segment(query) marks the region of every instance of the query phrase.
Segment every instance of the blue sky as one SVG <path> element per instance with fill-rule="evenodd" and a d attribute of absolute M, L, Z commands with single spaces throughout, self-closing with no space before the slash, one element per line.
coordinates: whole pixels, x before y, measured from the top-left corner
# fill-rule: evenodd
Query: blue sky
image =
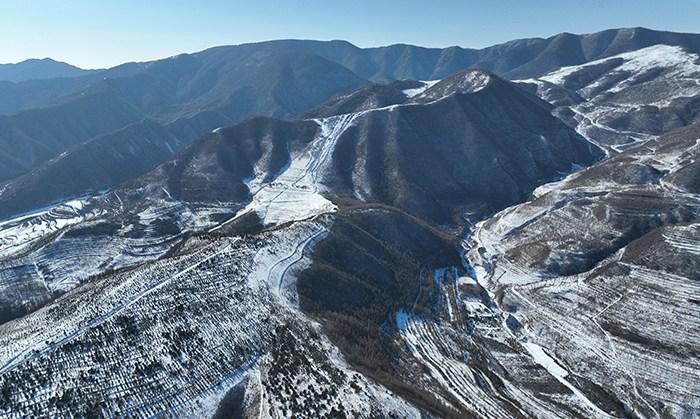
<path fill-rule="evenodd" d="M 269 0 L 198 0 L 1 0 L 0 5 L 0 63 L 15 62 L 28 58 L 50 57 L 88 68 L 109 66 L 128 61 L 141 61 L 201 50 L 213 46 L 283 38 L 328 39 L 344 39 L 361 46 L 377 46 L 395 43 L 408 43 L 429 46 L 448 46 L 481 47 L 521 37 L 545 37 L 561 32 L 587 33 L 614 27 L 644 26 L 659 29 L 687 32 L 700 32 L 700 0 L 484 0 L 480 1 L 436 0 L 431 1 L 401 0 Z"/>

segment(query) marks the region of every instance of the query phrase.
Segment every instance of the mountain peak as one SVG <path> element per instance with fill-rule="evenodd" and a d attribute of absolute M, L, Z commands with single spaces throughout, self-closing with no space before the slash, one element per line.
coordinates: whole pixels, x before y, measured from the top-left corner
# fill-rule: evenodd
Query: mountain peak
<path fill-rule="evenodd" d="M 445 78 L 424 91 L 417 99 L 425 99 L 434 100 L 454 94 L 469 94 L 478 92 L 484 89 L 491 84 L 496 76 L 486 71 L 479 69 L 468 69 L 470 70 L 461 71 Z"/>
<path fill-rule="evenodd" d="M 0 64 L 0 80 L 15 82 L 15 83 L 34 79 L 43 79 L 73 77 L 89 74 L 92 70 L 85 70 L 64 62 L 55 60 L 48 57 L 42 58 L 32 58 L 16 63 Z"/>

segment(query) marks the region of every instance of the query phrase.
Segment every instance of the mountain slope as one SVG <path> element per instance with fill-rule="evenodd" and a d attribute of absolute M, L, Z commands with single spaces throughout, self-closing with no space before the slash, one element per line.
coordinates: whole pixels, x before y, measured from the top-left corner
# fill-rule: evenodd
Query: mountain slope
<path fill-rule="evenodd" d="M 251 198 L 246 181 L 260 176 L 262 182 L 271 182 L 290 162 L 293 155 L 300 153 L 317 134 L 318 125 L 311 121 L 292 122 L 262 117 L 255 117 L 231 127 L 218 129 L 194 143 L 171 161 L 165 163 L 156 170 L 126 186 L 126 188 L 152 188 L 164 187 L 174 199 L 190 202 L 214 202 L 218 200 L 237 202 L 243 202 Z"/>
<path fill-rule="evenodd" d="M 659 31 L 637 27 L 633 28 L 612 29 L 595 33 L 578 35 L 563 33 L 545 39 L 539 38 L 521 39 L 479 49 L 457 47 L 439 48 L 427 48 L 411 45 L 400 44 L 383 47 L 362 49 L 343 41 L 327 42 L 292 40 L 270 42 L 280 43 L 286 47 L 308 51 L 345 66 L 365 79 L 381 83 L 398 79 L 429 80 L 440 79 L 457 71 L 470 67 L 478 67 L 509 79 L 529 78 L 545 74 L 564 66 L 578 65 L 587 62 L 659 44 L 678 46 L 696 53 L 700 53 L 700 35 Z"/>
<path fill-rule="evenodd" d="M 678 47 L 663 45 L 655 45 L 640 50 L 624 53 L 574 66 L 565 67 L 535 79 L 523 80 L 523 84 L 537 90 L 538 95 L 558 106 L 556 114 L 573 126 L 583 135 L 594 139 L 613 154 L 640 141 L 651 139 L 665 132 L 697 122 L 700 114 L 700 55 Z"/>
<path fill-rule="evenodd" d="M 388 204 L 434 221 L 451 222 L 451 210 L 461 206 L 470 206 L 474 214 L 485 214 L 523 199 L 537 184 L 559 177 L 578 165 L 588 165 L 601 154 L 550 114 L 550 106 L 506 81 L 485 73 L 469 71 L 453 75 L 412 99 L 403 94 L 403 104 L 367 110 L 364 102 L 356 103 L 358 112 L 327 117 L 317 121 L 282 122 L 263 118 L 255 118 L 232 128 L 220 130 L 193 145 L 176 160 L 163 166 L 139 184 L 166 187 L 173 196 L 186 201 L 245 200 L 249 192 L 255 197 L 245 210 L 261 215 L 284 205 L 292 212 L 290 205 L 329 205 L 323 196 Z M 295 144 L 308 144 L 308 150 L 294 158 L 295 147 L 284 150 L 274 144 L 287 144 L 287 138 L 297 138 L 300 132 L 307 137 L 294 140 Z M 487 79 L 486 84 L 477 90 L 465 84 L 475 76 L 480 80 Z M 253 154 L 241 142 L 265 140 Z M 223 186 L 205 189 L 198 186 L 203 182 Z M 277 164 L 271 168 L 268 160 L 274 157 Z M 258 150 L 263 146 L 270 157 Z M 275 127 L 285 125 L 286 131 Z"/>
<path fill-rule="evenodd" d="M 582 35 L 563 33 L 546 39 L 536 38 L 517 40 L 484 48 L 479 50 L 456 47 L 440 49 L 401 44 L 374 48 L 359 48 L 345 41 L 283 40 L 214 48 L 192 54 L 183 54 L 167 59 L 141 63 L 129 63 L 78 78 L 27 81 L 17 84 L 0 82 L 0 88 L 4 93 L 0 102 L 0 111 L 12 113 L 25 108 L 53 104 L 57 99 L 85 90 L 105 79 L 120 79 L 143 75 L 153 78 L 152 82 L 175 97 L 192 101 L 200 95 L 210 96 L 223 87 L 226 95 L 230 94 L 228 74 L 255 79 L 258 75 L 244 69 L 262 69 L 262 75 L 268 72 L 267 68 L 257 66 L 270 55 L 291 55 L 301 59 L 305 57 L 312 62 L 321 59 L 338 65 L 365 80 L 382 83 L 403 79 L 416 80 L 436 80 L 469 67 L 482 68 L 508 79 L 520 79 L 540 76 L 564 66 L 578 65 L 591 61 L 660 44 L 681 47 L 692 53 L 700 53 L 699 35 L 658 31 L 642 28 L 623 28 Z M 287 57 L 288 62 L 294 59 Z"/>
<path fill-rule="evenodd" d="M 80 93 L 61 99 L 58 104 L 45 108 L 25 111 L 0 119 L 0 144 L 4 146 L 0 159 L 0 180 L 6 180 L 24 173 L 75 145 L 122 128 L 145 118 L 150 118 L 165 124 L 174 123 L 182 118 L 191 119 L 203 112 L 220 114 L 227 123 L 238 121 L 252 115 L 268 115 L 282 117 L 292 117 L 310 109 L 333 96 L 358 88 L 367 83 L 345 68 L 315 56 L 276 49 L 268 50 L 242 50 L 232 51 L 209 51 L 200 56 L 182 56 L 145 65 L 133 75 L 116 78 L 110 77 L 117 69 L 107 71 L 104 76 Z M 188 143 L 195 136 L 182 139 Z M 217 126 L 207 126 L 209 131 Z M 196 136 L 203 135 L 198 130 Z"/>
<path fill-rule="evenodd" d="M 185 147 L 171 131 L 194 133 L 212 121 L 184 105 L 191 100 L 214 103 L 231 92 L 203 74 L 194 56 L 172 58 L 180 63 L 130 64 L 118 69 L 120 76 L 94 88 L 160 117 L 77 146 L 63 158 L 82 162 L 97 157 L 109 176 L 120 176 L 118 154 L 165 157 L 167 143 L 184 147 L 159 167 L 102 195 L 72 199 L 0 222 L 0 415 L 156 416 L 163 417 L 249 416 L 442 417 L 534 418 L 692 417 L 698 404 L 698 202 L 698 125 L 656 137 L 665 130 L 631 133 L 641 143 L 608 149 L 609 159 L 592 165 L 603 153 L 554 116 L 568 111 L 627 103 L 632 115 L 644 104 L 630 101 L 637 88 L 661 102 L 679 100 L 695 79 L 688 50 L 671 47 L 681 59 L 647 73 L 625 67 L 651 56 L 648 52 L 614 52 L 649 41 L 641 30 L 511 43 L 507 54 L 493 54 L 493 65 L 546 68 L 566 61 L 574 64 L 525 83 L 511 83 L 485 71 L 459 71 L 440 80 L 369 85 L 316 106 L 298 121 L 256 116 L 213 131 Z M 336 56 L 372 75 L 398 71 L 390 61 L 414 72 L 429 72 L 441 54 L 400 47 L 386 49 L 387 66 L 373 67 L 373 61 L 344 43 L 315 43 L 312 48 L 325 48 L 322 68 Z M 264 61 L 259 50 L 276 51 L 270 44 L 256 44 L 235 52 Z M 596 144 L 609 144 L 603 128 L 588 131 L 573 123 Z M 675 105 L 690 123 L 693 115 L 692 96 Z M 60 175 L 62 166 L 46 164 L 39 179 Z M 615 56 L 579 66 L 576 60 L 610 52 Z M 213 50 L 225 63 L 237 47 Z M 288 105 L 277 95 L 268 110 Z M 286 52 L 303 44 L 287 40 Z M 262 98 L 275 89 L 258 86 Z M 208 115 L 223 115 L 214 104 Z"/>
<path fill-rule="evenodd" d="M 551 115 L 547 104 L 492 75 L 470 71 L 456 74 L 434 85 L 402 106 L 391 106 L 359 114 L 353 121 L 353 125 L 340 136 L 333 154 L 332 169 L 323 182 L 338 196 L 388 204 L 433 221 L 450 222 L 453 209 L 468 207 L 475 214 L 485 214 L 520 200 L 538 184 L 571 170 L 573 165 L 587 165 L 596 159 L 596 151 Z M 473 80 L 487 80 L 477 87 L 467 84 Z"/>
<path fill-rule="evenodd" d="M 696 34 L 689 34 L 658 31 L 638 27 L 632 28 L 613 29 L 590 34 L 578 35 L 563 33 L 546 39 L 520 40 L 485 49 L 486 53 L 481 59 L 479 65 L 512 79 L 529 78 L 548 73 L 564 66 L 578 65 L 591 61 L 660 44 L 681 47 L 696 53 L 700 53 L 700 37 Z"/>
<path fill-rule="evenodd" d="M 0 326 L 0 374 L 2 405 L 29 414 L 40 404 L 50 413 L 65 407 L 85 414 L 122 412 L 133 414 L 202 415 L 212 411 L 234 388 L 245 410 L 283 416 L 311 410 L 358 416 L 474 416 L 489 404 L 498 417 L 523 417 L 541 410 L 560 414 L 557 405 L 538 395 L 538 387 L 516 378 L 508 386 L 499 385 L 500 366 L 490 367 L 484 351 L 461 328 L 448 338 L 468 345 L 459 352 L 473 358 L 456 379 L 476 390 L 480 374 L 495 386 L 493 392 L 480 391 L 477 405 L 466 400 L 439 376 L 419 374 L 409 365 L 424 365 L 403 339 L 409 329 L 395 315 L 402 310 L 430 321 L 443 318 L 445 290 L 432 279 L 437 271 L 461 272 L 453 235 L 434 224 L 455 222 L 438 211 L 420 212 L 424 197 L 414 191 L 453 188 L 459 195 L 443 204 L 447 215 L 462 205 L 481 209 L 473 218 L 500 207 L 574 164 L 594 161 L 597 150 L 549 114 L 550 106 L 515 85 L 483 72 L 462 72 L 433 85 L 400 90 L 404 103 L 368 110 L 366 101 L 348 101 L 358 112 L 290 122 L 267 117 L 252 118 L 199 139 L 153 171 L 102 196 L 79 199 L 4 222 L 0 227 L 0 276 L 5 298 L 1 303 L 7 321 Z M 344 183 L 337 173 L 344 164 L 358 165 L 360 173 L 374 173 L 356 155 L 342 153 L 342 145 L 367 143 L 367 162 L 383 162 L 385 153 L 370 127 L 391 128 L 389 140 L 400 162 L 390 194 L 373 189 L 364 197 L 350 192 L 360 183 Z M 468 194 L 458 188 L 471 186 L 478 190 L 484 177 L 506 179 L 506 165 L 520 165 L 512 188 L 502 195 Z M 93 369 L 96 384 L 84 392 L 80 379 L 65 384 L 66 365 L 77 363 Z M 119 402 L 101 402 L 115 382 L 111 364 L 130 367 L 120 376 L 125 390 Z M 449 150 L 455 156 L 442 171 L 416 163 L 416 149 L 430 160 Z M 503 164 L 485 164 L 468 156 L 481 146 L 496 154 Z M 66 364 L 54 364 L 49 375 L 46 362 L 60 349 Z M 22 378 L 30 370 L 40 377 L 40 388 Z M 490 109 L 500 112 L 498 125 L 490 127 Z M 27 321 L 54 328 L 37 327 L 25 335 Z M 154 345 L 150 348 L 134 344 L 146 336 Z M 404 114 L 415 120 L 409 131 Z M 112 342 L 98 350 L 98 339 Z M 60 387 L 61 398 L 50 396 Z M 22 384 L 8 388 L 8 380 Z M 310 383 L 304 390 L 294 383 Z M 130 352 L 130 362 L 119 358 Z M 454 135 L 443 133 L 452 126 Z"/>
<path fill-rule="evenodd" d="M 72 148 L 29 172 L 4 184 L 0 193 L 0 217 L 8 217 L 14 214 L 31 210 L 68 197 L 94 194 L 113 187 L 136 176 L 144 174 L 172 156 L 188 142 L 189 136 L 180 134 L 174 127 L 166 127 L 148 119 L 125 127 L 113 133 L 100 136 L 76 147 Z"/>
<path fill-rule="evenodd" d="M 193 54 L 185 54 L 158 61 L 126 64 L 97 73 L 68 79 L 32 80 L 17 84 L 0 84 L 0 91 L 4 90 L 2 108 L 11 113 L 27 107 L 52 105 L 49 109 L 66 119 L 66 126 L 56 126 L 54 130 L 67 132 L 76 141 L 55 143 L 15 125 L 16 115 L 5 121 L 5 134 L 0 134 L 0 143 L 16 143 L 16 136 L 26 137 L 20 149 L 7 147 L 0 163 L 0 179 L 6 180 L 24 173 L 75 144 L 86 140 L 84 133 L 71 131 L 73 103 L 87 97 L 106 97 L 124 104 L 139 113 L 138 120 L 148 118 L 167 124 L 184 117 L 190 118 L 202 111 L 220 113 L 233 123 L 255 114 L 285 118 L 298 116 L 339 94 L 345 94 L 367 84 L 367 80 L 384 82 L 404 78 L 423 80 L 441 78 L 466 67 L 482 67 L 510 78 L 540 76 L 565 65 L 577 65 L 660 43 L 681 47 L 690 52 L 700 52 L 697 35 L 668 33 L 636 28 L 614 30 L 588 35 L 561 34 L 551 38 L 520 40 L 479 50 L 470 50 L 458 48 L 430 49 L 407 45 L 362 49 L 341 41 L 324 42 L 287 40 L 214 48 Z M 679 115 L 674 111 L 653 111 L 646 107 L 634 116 L 611 124 L 614 130 L 624 131 L 624 126 L 644 124 L 651 118 L 656 126 L 678 127 L 678 120 L 692 120 L 692 115 Z M 109 126 L 107 130 L 91 131 L 92 136 L 102 135 L 137 121 L 132 118 L 120 127 Z M 37 126 L 41 121 L 35 119 L 28 122 Z M 568 121 L 577 115 L 563 115 Z M 385 104 L 399 101 L 396 96 Z M 562 93 L 573 97 L 577 92 Z M 21 112 L 25 118 L 33 113 Z M 108 105 L 95 103 L 95 108 Z"/>
<path fill-rule="evenodd" d="M 593 382 L 615 395 L 611 401 L 620 413 L 632 411 L 643 417 L 662 415 L 677 417 L 691 413 L 698 400 L 688 389 L 698 388 L 700 367 L 697 363 L 697 323 L 698 307 L 694 296 L 698 293 L 699 198 L 697 184 L 700 126 L 696 124 L 631 148 L 608 160 L 571 176 L 566 180 L 537 189 L 532 200 L 508 209 L 479 225 L 472 236 L 470 261 L 481 274 L 480 280 L 497 299 L 497 311 L 517 319 L 519 340 L 546 348 L 546 353 L 569 371 L 568 375 L 590 395 L 595 395 Z"/>
<path fill-rule="evenodd" d="M 59 154 L 74 145 L 99 135 L 111 132 L 142 119 L 142 115 L 130 105 L 109 94 L 93 94 L 79 97 L 66 104 L 26 111 L 10 116 L 0 116 L 0 144 L 2 148 L 0 152 L 0 180 L 6 180 L 25 173 L 35 166 Z"/>
<path fill-rule="evenodd" d="M 401 207 L 410 213 L 435 221 L 450 223 L 456 206 L 470 207 L 475 217 L 499 209 L 524 196 L 538 184 L 572 169 L 572 164 L 588 164 L 596 158 L 596 151 L 548 113 L 549 107 L 537 98 L 494 76 L 487 76 L 490 82 L 476 93 L 461 81 L 475 73 L 459 73 L 434 86 L 443 99 L 328 117 L 318 120 L 284 121 L 263 117 L 253 118 L 229 128 L 218 129 L 179 152 L 174 159 L 135 181 L 129 182 L 102 198 L 84 203 L 79 216 L 69 215 L 80 224 L 83 218 L 109 219 L 116 208 L 116 216 L 130 219 L 148 208 L 162 208 L 175 225 L 174 232 L 216 223 L 215 213 L 230 213 L 226 228 L 242 228 L 241 224 L 282 224 L 334 210 L 336 206 L 330 201 L 375 203 Z M 97 160 L 101 168 L 88 177 L 92 166 L 49 164 L 16 184 L 10 183 L 1 195 L 8 206 L 22 204 L 24 190 L 42 190 L 43 180 L 62 177 L 70 179 L 68 186 L 91 181 L 94 190 L 104 176 L 121 176 L 121 155 L 133 155 L 132 146 L 145 158 L 153 153 L 157 159 L 171 151 L 159 143 L 172 142 L 173 150 L 180 139 L 152 123 L 144 123 L 152 131 L 143 140 L 158 139 L 148 148 L 140 148 L 130 142 L 144 143 L 126 130 L 89 143 L 64 157 L 79 163 L 91 160 L 108 150 L 112 160 Z M 8 257 L 15 257 L 19 249 L 42 245 L 61 230 L 63 212 L 58 210 L 55 224 L 50 213 L 6 223 Z M 381 191 L 384 181 L 373 164 L 394 164 L 391 187 Z M 358 176 L 370 180 L 364 184 L 346 176 L 347 165 L 358 167 Z M 482 110 L 499 109 L 499 124 L 491 128 L 487 118 L 493 114 Z M 370 143 L 365 157 L 344 151 L 349 147 L 361 148 Z M 451 153 L 442 170 L 436 171 L 430 159 L 441 159 Z M 489 189 L 483 183 L 498 178 L 503 186 Z M 386 160 L 387 152 L 382 144 L 392 147 L 394 160 Z M 144 122 L 131 127 L 139 135 L 143 134 Z M 382 128 L 378 133 L 364 129 L 372 124 Z M 386 129 L 390 129 L 386 142 L 378 143 Z M 493 153 L 495 160 L 480 157 L 479 153 Z M 428 159 L 428 165 L 416 161 L 421 154 Z M 433 94 L 428 89 L 424 94 L 423 100 Z M 140 231 L 142 225 L 124 231 Z M 408 116 L 415 122 L 408 125 Z M 445 134 L 448 127 L 454 134 Z M 100 214 L 101 205 L 107 213 Z"/>

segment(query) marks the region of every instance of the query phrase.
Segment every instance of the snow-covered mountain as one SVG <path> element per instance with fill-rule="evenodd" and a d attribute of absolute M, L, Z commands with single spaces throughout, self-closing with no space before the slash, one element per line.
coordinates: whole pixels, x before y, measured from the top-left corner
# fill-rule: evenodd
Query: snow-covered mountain
<path fill-rule="evenodd" d="M 343 92 L 321 104 L 308 100 L 295 120 L 260 115 L 211 131 L 190 143 L 161 121 L 144 121 L 79 145 L 0 188 L 0 286 L 0 417 L 60 416 L 211 417 L 482 417 L 494 418 L 693 417 L 700 407 L 698 351 L 699 185 L 700 126 L 695 105 L 700 89 L 696 36 L 623 30 L 580 36 L 564 34 L 548 40 L 515 41 L 476 55 L 520 80 L 512 83 L 489 71 L 466 69 L 472 63 L 453 50 L 450 57 L 401 45 L 370 52 L 342 44 L 288 41 L 247 48 L 248 53 L 300 50 L 360 72 L 358 90 Z M 378 85 L 403 71 L 423 77 L 427 69 L 409 57 L 444 58 L 429 71 L 436 74 L 462 62 L 460 70 L 430 81 L 402 80 Z M 58 176 L 71 189 L 100 191 L 59 200 L 43 184 Z M 139 175 L 123 174 L 120 162 L 140 156 Z M 384 59 L 397 50 L 406 51 L 402 70 Z M 54 200 L 45 207 L 21 195 L 27 190 Z M 241 52 L 226 48 L 207 52 L 218 57 Z M 125 182 L 108 190 L 109 178 Z M 126 66 L 119 71 L 138 73 L 143 69 Z M 191 133 L 207 125 L 192 122 Z M 93 158 L 101 164 L 81 170 Z M 328 81 L 323 96 L 336 87 Z"/>
<path fill-rule="evenodd" d="M 238 283 L 239 292 L 250 295 L 251 308 L 268 301 L 260 319 L 277 318 L 254 327 L 261 334 L 253 354 L 247 344 L 236 368 L 241 376 L 260 373 L 267 403 L 278 409 L 301 409 L 297 401 L 271 385 L 272 373 L 294 380 L 274 361 L 276 330 L 289 322 L 302 333 L 326 334 L 302 319 L 311 314 L 328 323 L 327 313 L 346 310 L 343 299 L 357 294 L 335 295 L 344 285 L 328 286 L 324 292 L 314 285 L 327 274 L 325 265 L 344 273 L 349 288 L 361 285 L 354 281 L 370 273 L 367 291 L 373 300 L 386 293 L 384 312 L 371 315 L 368 333 L 377 333 L 380 323 L 393 322 L 396 310 L 407 310 L 426 269 L 433 271 L 446 262 L 459 267 L 459 256 L 447 234 L 430 225 L 433 221 L 452 222 L 451 209 L 469 207 L 474 217 L 516 202 L 542 182 L 556 178 L 573 166 L 591 164 L 601 153 L 550 114 L 549 104 L 488 73 L 469 71 L 455 75 L 416 94 L 403 94 L 403 103 L 346 114 L 296 121 L 254 118 L 234 126 L 215 130 L 151 173 L 101 197 L 80 200 L 6 222 L 3 226 L 4 308 L 11 318 L 81 284 L 108 292 L 116 282 L 123 284 L 112 302 L 92 297 L 77 302 L 74 298 L 83 292 L 69 292 L 50 305 L 3 326 L 3 337 L 14 341 L 23 321 L 59 324 L 66 328 L 37 330 L 5 351 L 3 377 L 11 377 L 33 364 L 55 347 L 49 341 L 83 342 L 98 328 L 127 321 L 122 312 L 142 305 L 184 280 L 200 285 L 201 266 L 212 266 L 211 277 Z M 326 396 L 347 411 L 389 409 L 408 416 L 418 414 L 413 403 L 434 412 L 467 412 L 465 405 L 444 404 L 417 381 L 406 390 L 386 378 L 350 374 L 336 346 L 351 357 L 358 347 L 336 336 L 318 340 L 318 356 L 327 358 L 325 373 L 315 361 L 303 373 L 309 387 L 317 379 L 320 393 L 327 374 L 340 374 L 325 391 L 343 394 L 345 384 L 361 392 L 349 399 Z M 171 339 L 161 328 L 179 330 L 175 320 L 151 330 L 166 346 Z M 52 311 L 52 319 L 30 320 L 64 304 L 80 304 L 81 311 Z M 28 389 L 35 401 L 47 396 L 46 403 L 58 408 L 48 391 Z M 367 302 L 361 298 L 345 316 L 359 319 Z M 506 186 L 487 193 L 486 178 L 503 178 Z M 228 276 L 223 274 L 226 265 L 208 262 L 223 257 L 238 267 Z M 499 124 L 495 126 L 480 109 L 499 109 Z M 163 401 L 149 407 L 134 407 L 134 412 L 159 411 L 169 406 Z M 294 280 L 304 267 L 311 268 L 302 276 L 301 293 L 297 294 Z M 369 254 L 377 262 L 353 264 L 346 257 L 359 261 Z M 205 379 L 205 387 L 221 385 L 214 376 Z M 259 337 L 238 334 L 243 342 L 251 342 Z M 104 405 L 104 411 L 117 412 L 118 405 Z M 470 188 L 474 193 L 446 200 Z M 239 254 L 251 264 L 243 266 L 234 255 Z M 345 258 L 329 250 L 337 245 Z M 237 328 L 250 328 L 231 317 Z M 409 390 L 406 400 L 394 393 Z M 398 295 L 390 291 L 398 286 L 405 290 Z M 95 363 L 79 353 L 80 362 Z M 30 348 L 29 352 L 17 353 L 15 348 Z M 294 347 L 300 335 L 290 335 Z M 347 329 L 348 334 L 363 333 L 357 329 Z M 214 325 L 219 314 L 210 313 Z M 375 389 L 375 380 L 386 389 Z M 421 157 L 430 159 L 418 167 Z M 173 263 L 173 268 L 155 268 Z M 393 400 L 386 406 L 381 398 Z"/>
<path fill-rule="evenodd" d="M 590 62 L 577 66 L 565 67 L 537 78 L 523 81 L 526 85 L 536 85 L 537 94 L 556 105 L 562 106 L 557 113 L 577 129 L 581 134 L 607 148 L 614 153 L 638 142 L 651 139 L 668 131 L 700 121 L 700 56 L 680 47 L 660 44 Z"/>

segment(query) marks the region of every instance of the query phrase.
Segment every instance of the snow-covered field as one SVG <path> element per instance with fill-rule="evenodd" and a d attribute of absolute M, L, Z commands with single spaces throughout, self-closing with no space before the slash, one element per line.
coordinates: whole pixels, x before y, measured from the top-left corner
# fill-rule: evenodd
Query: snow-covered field
<path fill-rule="evenodd" d="M 293 156 L 291 163 L 277 176 L 270 183 L 262 184 L 261 178 L 267 175 L 263 173 L 248 182 L 253 196 L 252 202 L 238 212 L 229 222 L 233 221 L 244 215 L 252 212 L 258 215 L 263 225 L 280 225 L 287 222 L 304 220 L 321 214 L 335 211 L 335 205 L 323 196 L 320 181 L 338 138 L 347 127 L 351 124 L 356 114 L 348 114 L 318 120 L 321 130 L 319 136 L 303 151 L 297 156 Z M 215 229 L 223 227 L 225 223 Z"/>
<path fill-rule="evenodd" d="M 440 81 L 441 80 L 431 80 L 429 81 L 421 81 L 422 86 L 410 89 L 406 89 L 402 91 L 408 98 L 412 98 L 419 95 Z"/>
<path fill-rule="evenodd" d="M 459 270 L 454 268 L 447 270 L 440 270 L 436 273 L 440 278 L 439 287 L 445 291 L 445 302 L 443 310 L 449 313 L 440 321 L 428 319 L 402 309 L 395 314 L 400 341 L 411 358 L 425 367 L 431 380 L 424 381 L 424 385 L 443 397 L 445 403 L 463 411 L 471 412 L 479 417 L 496 418 L 529 417 L 555 418 L 562 417 L 559 407 L 542 394 L 548 394 L 582 416 L 608 417 L 576 387 L 567 380 L 568 372 L 549 356 L 536 344 L 526 340 L 506 325 L 508 314 L 495 305 L 489 295 L 475 294 L 473 288 L 463 289 L 451 287 L 459 280 L 451 275 Z M 475 303 L 475 298 L 480 299 L 481 310 L 477 311 L 468 308 Z M 482 276 L 478 271 L 472 271 L 473 276 Z M 474 265 L 484 273 L 483 266 Z"/>
<path fill-rule="evenodd" d="M 98 214 L 83 209 L 87 201 L 83 199 L 73 199 L 48 208 L 38 210 L 33 212 L 0 222 L 0 258 L 17 255 L 28 248 L 35 242 L 68 226 L 74 225 L 80 222 L 93 217 Z"/>
<path fill-rule="evenodd" d="M 576 90 L 583 96 L 589 99 L 600 93 L 597 90 L 605 83 L 605 91 L 609 93 L 618 93 L 639 83 L 637 78 L 642 78 L 646 72 L 660 69 L 664 70 L 664 78 L 674 82 L 670 89 L 664 89 L 656 92 L 656 96 L 643 103 L 648 106 L 659 106 L 668 105 L 670 99 L 682 96 L 694 96 L 700 93 L 700 85 L 697 81 L 700 77 L 700 56 L 687 52 L 681 47 L 660 44 L 625 53 L 575 66 L 564 67 L 538 79 L 559 85 L 564 85 L 568 78 L 578 72 L 617 60 L 621 62 L 608 71 L 614 74 L 623 74 L 628 76 L 615 81 L 612 86 L 603 79 L 599 79 L 591 84 Z"/>

